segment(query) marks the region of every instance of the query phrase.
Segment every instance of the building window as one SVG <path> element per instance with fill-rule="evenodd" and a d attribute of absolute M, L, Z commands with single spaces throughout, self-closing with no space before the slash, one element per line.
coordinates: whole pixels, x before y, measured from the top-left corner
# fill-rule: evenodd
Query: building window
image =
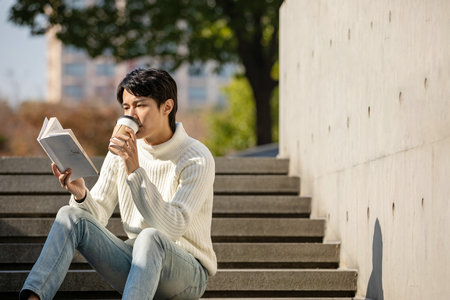
<path fill-rule="evenodd" d="M 226 64 L 221 67 L 219 72 L 218 75 L 220 77 L 225 78 L 229 78 L 233 76 L 236 72 L 236 68 L 234 65 L 230 64 Z"/>
<path fill-rule="evenodd" d="M 97 97 L 102 98 L 102 100 L 107 101 L 111 100 L 111 98 L 114 98 L 115 94 L 115 90 L 113 87 L 109 86 L 96 86 L 95 89 L 95 93 Z"/>
<path fill-rule="evenodd" d="M 190 102 L 197 103 L 204 103 L 207 98 L 207 93 L 206 88 L 202 87 L 189 87 L 188 90 L 188 97 Z"/>
<path fill-rule="evenodd" d="M 63 87 L 63 91 L 64 97 L 76 99 L 82 99 L 84 96 L 84 91 L 81 85 L 67 85 Z"/>
<path fill-rule="evenodd" d="M 84 64 L 82 63 L 68 63 L 64 65 L 64 75 L 81 77 L 84 76 L 85 76 L 86 70 L 86 68 Z"/>
<path fill-rule="evenodd" d="M 111 63 L 103 63 L 101 64 L 97 64 L 96 67 L 96 75 L 101 76 L 114 76 L 115 74 L 115 65 Z"/>
<path fill-rule="evenodd" d="M 81 49 L 76 48 L 75 46 L 70 45 L 62 47 L 65 54 L 78 55 L 84 55 L 85 53 L 85 51 Z"/>
<path fill-rule="evenodd" d="M 190 77 L 205 77 L 206 75 L 205 66 L 200 64 L 192 64 L 194 65 L 189 65 L 188 69 L 188 73 Z"/>

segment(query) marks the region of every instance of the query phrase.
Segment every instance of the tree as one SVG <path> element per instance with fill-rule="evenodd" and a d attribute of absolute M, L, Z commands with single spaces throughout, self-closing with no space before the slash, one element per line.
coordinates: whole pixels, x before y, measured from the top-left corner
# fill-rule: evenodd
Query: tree
<path fill-rule="evenodd" d="M 210 112 L 208 116 L 208 124 L 209 132 L 207 137 L 204 142 L 215 156 L 222 156 L 237 151 L 246 149 L 254 146 L 256 142 L 255 135 L 255 103 L 251 100 L 253 95 L 248 80 L 244 77 L 237 77 L 232 80 L 230 84 L 223 89 L 228 103 L 227 109 L 214 112 Z M 278 139 L 278 94 L 276 90 L 272 95 L 271 103 L 273 122 L 272 133 L 276 142 Z"/>
<path fill-rule="evenodd" d="M 251 101 L 252 93 L 247 80 L 244 78 L 235 78 L 224 90 L 228 105 L 226 110 L 221 110 L 209 113 L 208 124 L 209 131 L 205 143 L 215 156 L 222 156 L 228 154 L 232 151 L 241 150 L 251 147 L 255 145 L 255 104 Z"/>
<path fill-rule="evenodd" d="M 172 64 L 174 70 L 184 62 L 192 63 L 213 60 L 220 66 L 228 62 L 240 63 L 244 67 L 246 76 L 253 92 L 256 108 L 256 122 L 257 144 L 263 144 L 272 142 L 270 98 L 279 81 L 272 78 L 271 71 L 278 57 L 278 36 L 279 20 L 278 13 L 282 0 L 119 0 L 107 0 L 95 1 L 96 4 L 86 6 L 73 4 L 81 1 L 65 0 L 18 0 L 11 9 L 10 18 L 14 23 L 30 27 L 32 34 L 43 34 L 53 27 L 58 29 L 57 37 L 65 44 L 84 49 L 93 57 L 109 52 L 119 61 L 145 56 L 156 57 L 161 60 Z"/>

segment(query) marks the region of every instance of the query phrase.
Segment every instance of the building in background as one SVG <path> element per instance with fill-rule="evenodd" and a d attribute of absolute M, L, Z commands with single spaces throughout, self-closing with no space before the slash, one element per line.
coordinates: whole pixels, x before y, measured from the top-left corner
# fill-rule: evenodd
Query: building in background
<path fill-rule="evenodd" d="M 112 56 L 105 55 L 94 59 L 90 58 L 86 52 L 70 46 L 65 46 L 56 38 L 55 31 L 48 33 L 48 83 L 47 88 L 48 102 L 77 102 L 94 100 L 104 104 L 114 102 L 116 98 L 115 93 L 117 85 L 127 73 L 138 67 L 159 67 L 165 70 L 164 66 L 149 65 L 149 58 L 136 59 L 117 64 Z M 229 83 L 236 70 L 236 65 L 225 65 L 219 73 L 214 72 L 214 62 L 204 64 L 194 65 L 183 65 L 172 75 L 178 84 L 178 98 L 180 110 L 197 109 L 201 107 L 225 106 L 225 98 L 221 91 L 222 87 Z"/>

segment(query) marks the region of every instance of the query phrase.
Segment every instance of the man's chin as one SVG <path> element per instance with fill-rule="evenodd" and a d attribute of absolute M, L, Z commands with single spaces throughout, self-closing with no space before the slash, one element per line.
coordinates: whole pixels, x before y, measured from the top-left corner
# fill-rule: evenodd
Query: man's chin
<path fill-rule="evenodd" d="M 136 134 L 136 139 L 142 139 L 146 137 L 146 136 L 145 132 L 138 131 Z"/>

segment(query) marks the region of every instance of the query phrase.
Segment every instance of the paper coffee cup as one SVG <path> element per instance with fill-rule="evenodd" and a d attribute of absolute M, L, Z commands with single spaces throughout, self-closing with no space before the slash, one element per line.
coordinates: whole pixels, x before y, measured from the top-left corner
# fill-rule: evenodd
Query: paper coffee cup
<path fill-rule="evenodd" d="M 126 116 L 124 115 L 119 117 L 114 128 L 112 136 L 113 137 L 118 134 L 129 135 L 129 134 L 126 130 L 127 127 L 133 130 L 134 133 L 136 134 L 139 129 L 139 122 L 134 118 L 130 116 Z M 111 141 L 109 145 L 109 146 L 114 145 Z"/>

